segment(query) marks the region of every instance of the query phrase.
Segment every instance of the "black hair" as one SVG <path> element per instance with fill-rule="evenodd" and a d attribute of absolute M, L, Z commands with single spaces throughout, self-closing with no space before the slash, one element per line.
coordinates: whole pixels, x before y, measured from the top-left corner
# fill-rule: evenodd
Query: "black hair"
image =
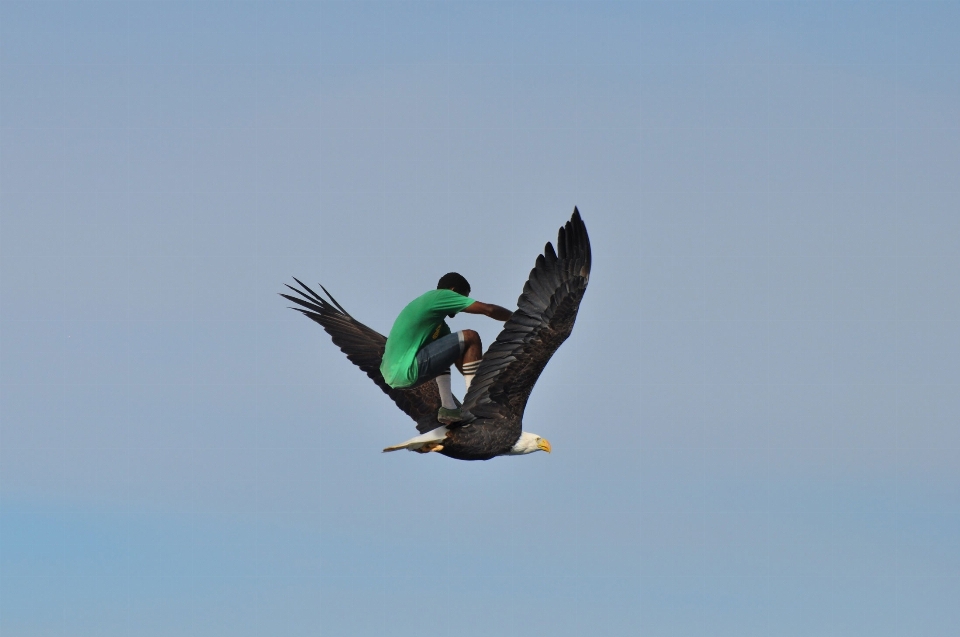
<path fill-rule="evenodd" d="M 441 277 L 437 285 L 437 289 L 451 289 L 455 292 L 464 296 L 469 296 L 471 288 L 469 283 L 461 274 L 454 272 L 450 272 Z"/>

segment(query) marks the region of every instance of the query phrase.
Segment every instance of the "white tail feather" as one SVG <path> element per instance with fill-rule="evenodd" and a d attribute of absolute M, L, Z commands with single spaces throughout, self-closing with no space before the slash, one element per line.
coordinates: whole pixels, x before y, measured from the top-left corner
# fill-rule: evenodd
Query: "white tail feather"
<path fill-rule="evenodd" d="M 382 452 L 390 452 L 402 449 L 407 449 L 413 451 L 417 450 L 426 444 L 443 440 L 446 436 L 449 430 L 444 425 L 431 431 L 396 445 L 385 448 Z"/>

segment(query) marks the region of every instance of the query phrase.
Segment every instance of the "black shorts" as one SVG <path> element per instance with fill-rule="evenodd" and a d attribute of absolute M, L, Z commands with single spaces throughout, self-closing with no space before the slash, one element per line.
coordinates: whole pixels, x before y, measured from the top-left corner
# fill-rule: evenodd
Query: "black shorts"
<path fill-rule="evenodd" d="M 462 332 L 458 331 L 432 341 L 419 350 L 416 356 L 418 367 L 418 377 L 416 385 L 432 380 L 441 374 L 449 370 L 450 366 L 462 355 L 464 348 L 464 340 Z"/>

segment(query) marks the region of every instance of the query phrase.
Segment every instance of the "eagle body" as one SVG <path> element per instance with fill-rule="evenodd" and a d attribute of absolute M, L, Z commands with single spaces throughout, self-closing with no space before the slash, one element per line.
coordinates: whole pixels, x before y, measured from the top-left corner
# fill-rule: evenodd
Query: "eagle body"
<path fill-rule="evenodd" d="M 294 308 L 322 326 L 348 358 L 363 371 L 416 423 L 419 436 L 383 451 L 391 451 L 403 448 L 421 452 L 435 452 L 458 460 L 484 460 L 503 455 L 520 455 L 539 450 L 551 450 L 548 442 L 521 429 L 526 404 L 535 383 L 552 356 L 571 333 L 588 282 L 592 259 L 589 238 L 578 210 L 574 208 L 572 218 L 559 230 L 556 251 L 550 242 L 538 257 L 518 300 L 516 310 L 486 352 L 462 404 L 463 421 L 446 427 L 437 421 L 437 412 L 441 404 L 438 387 L 431 381 L 410 388 L 396 389 L 386 384 L 379 370 L 387 338 L 356 320 L 321 286 L 330 300 L 319 295 L 296 278 L 299 288 L 286 286 L 298 296 L 281 295 L 299 306 Z"/>
<path fill-rule="evenodd" d="M 476 419 L 460 426 L 452 427 L 442 443 L 442 448 L 436 452 L 457 460 L 487 460 L 497 456 L 510 454 L 509 453 L 521 436 L 521 423 L 518 419 L 508 423 L 482 419 Z"/>

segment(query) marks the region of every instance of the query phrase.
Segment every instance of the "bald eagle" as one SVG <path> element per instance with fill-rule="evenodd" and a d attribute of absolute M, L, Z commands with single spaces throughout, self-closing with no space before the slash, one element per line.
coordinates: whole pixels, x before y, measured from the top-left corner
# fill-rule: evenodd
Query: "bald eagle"
<path fill-rule="evenodd" d="M 436 418 L 441 401 L 436 383 L 428 382 L 412 388 L 396 389 L 386 384 L 379 370 L 387 338 L 356 320 L 321 286 L 329 301 L 295 278 L 300 287 L 285 286 L 298 296 L 281 295 L 299 306 L 293 308 L 321 325 L 347 357 L 364 372 L 415 422 L 420 435 L 403 443 L 388 447 L 384 451 L 407 449 L 423 453 L 434 452 L 459 460 L 484 460 L 503 455 L 521 455 L 541 450 L 550 451 L 550 443 L 535 434 L 522 431 L 522 418 L 528 398 L 537 379 L 556 350 L 570 335 L 588 282 L 591 265 L 591 250 L 588 235 L 578 211 L 575 207 L 572 217 L 559 231 L 556 249 L 548 242 L 533 268 L 518 300 L 518 308 L 504 326 L 496 340 L 486 351 L 462 406 L 464 419 L 454 425 L 443 426 Z"/>

